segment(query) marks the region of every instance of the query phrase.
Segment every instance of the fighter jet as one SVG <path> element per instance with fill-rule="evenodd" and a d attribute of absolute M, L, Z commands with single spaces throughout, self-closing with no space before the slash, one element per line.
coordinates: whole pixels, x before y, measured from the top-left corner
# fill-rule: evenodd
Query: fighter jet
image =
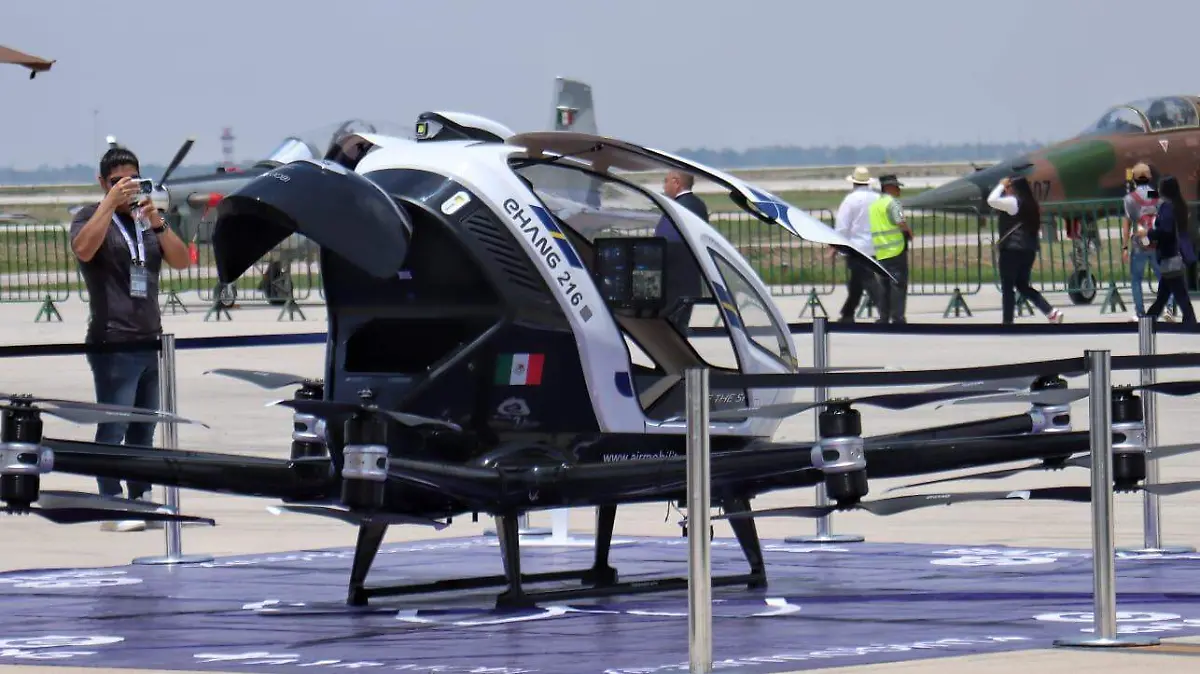
<path fill-rule="evenodd" d="M 908 209 L 935 209 L 992 214 L 985 199 L 999 181 L 1009 175 L 1023 175 L 1029 180 L 1037 201 L 1058 205 L 1043 209 L 1044 229 L 1052 241 L 1058 234 L 1058 221 L 1062 222 L 1066 238 L 1071 239 L 1071 271 L 1066 281 L 1068 295 L 1074 304 L 1089 304 L 1097 296 L 1098 281 L 1091 269 L 1088 250 L 1101 255 L 1099 219 L 1123 216 L 1122 198 L 1131 190 L 1131 168 L 1141 161 L 1150 165 L 1155 182 L 1161 175 L 1173 175 L 1179 180 L 1185 199 L 1197 199 L 1200 162 L 1200 96 L 1176 95 L 1134 101 L 1112 107 L 1078 135 L 1019 157 L 1010 158 L 929 191 L 904 198 Z"/>
<path fill-rule="evenodd" d="M 1003 177 L 1016 174 L 1026 175 L 1039 202 L 1056 202 L 1092 200 L 1118 200 L 1127 193 L 1128 172 L 1136 163 L 1144 161 L 1151 165 L 1156 176 L 1171 174 L 1179 180 L 1186 200 L 1196 199 L 1200 164 L 1200 96 L 1174 95 L 1128 102 L 1111 108 L 1078 135 L 1022 156 L 1010 158 L 932 190 L 905 198 L 905 206 L 916 209 L 950 209 L 968 207 L 986 209 L 986 196 Z"/>
<path fill-rule="evenodd" d="M 0 63 L 6 63 L 18 65 L 28 68 L 30 72 L 29 78 L 34 79 L 39 72 L 45 72 L 50 70 L 55 61 L 42 58 L 24 53 L 8 47 L 0 46 Z"/>

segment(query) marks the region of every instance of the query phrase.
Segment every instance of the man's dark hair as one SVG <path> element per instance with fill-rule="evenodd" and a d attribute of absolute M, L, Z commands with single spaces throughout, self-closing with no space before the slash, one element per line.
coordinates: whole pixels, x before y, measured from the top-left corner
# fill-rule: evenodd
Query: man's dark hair
<path fill-rule="evenodd" d="M 128 165 L 133 165 L 140 173 L 140 165 L 136 155 L 126 148 L 120 147 L 115 147 L 108 150 L 103 156 L 100 161 L 99 170 L 100 177 L 104 180 L 108 179 L 113 170 L 119 166 Z"/>

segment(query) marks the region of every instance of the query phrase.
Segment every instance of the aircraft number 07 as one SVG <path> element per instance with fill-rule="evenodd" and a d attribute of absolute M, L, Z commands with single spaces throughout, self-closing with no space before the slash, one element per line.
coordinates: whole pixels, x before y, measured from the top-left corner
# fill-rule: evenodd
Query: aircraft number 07
<path fill-rule="evenodd" d="M 1047 180 L 1041 180 L 1037 181 L 1031 181 L 1031 187 L 1035 197 L 1039 202 L 1048 200 L 1050 196 L 1051 186 L 1051 181 Z"/>
<path fill-rule="evenodd" d="M 571 281 L 570 271 L 565 271 L 556 278 L 561 286 L 565 288 L 567 293 L 570 297 L 570 301 L 573 306 L 578 306 L 582 301 L 582 295 L 577 290 L 577 285 Z"/>

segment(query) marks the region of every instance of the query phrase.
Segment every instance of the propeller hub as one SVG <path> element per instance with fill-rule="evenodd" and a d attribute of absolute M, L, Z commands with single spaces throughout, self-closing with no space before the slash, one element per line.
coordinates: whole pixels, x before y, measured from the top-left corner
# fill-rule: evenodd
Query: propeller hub
<path fill-rule="evenodd" d="M 1032 422 L 1032 433 L 1063 433 L 1072 431 L 1072 425 L 1069 405 L 1049 405 L 1033 403 L 1029 411 Z"/>

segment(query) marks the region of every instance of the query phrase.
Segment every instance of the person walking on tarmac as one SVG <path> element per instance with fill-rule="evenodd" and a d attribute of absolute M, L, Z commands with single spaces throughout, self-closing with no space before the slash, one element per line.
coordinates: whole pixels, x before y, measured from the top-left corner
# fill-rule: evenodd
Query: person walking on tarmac
<path fill-rule="evenodd" d="M 1000 212 L 998 222 L 1000 237 L 996 244 L 1002 295 L 1002 324 L 1013 324 L 1017 296 L 1018 291 L 1046 315 L 1051 323 L 1063 323 L 1064 313 L 1053 306 L 1030 284 L 1032 268 L 1040 249 L 1041 211 L 1028 180 L 1022 175 L 1016 175 L 999 181 L 987 198 L 988 205 Z"/>
<path fill-rule="evenodd" d="M 858 166 L 847 178 L 854 186 L 841 203 L 835 216 L 835 230 L 847 238 L 859 250 L 868 255 L 874 255 L 870 222 L 870 206 L 879 197 L 879 193 L 869 187 L 871 178 L 867 167 Z M 847 256 L 846 261 L 849 278 L 847 284 L 848 296 L 840 311 L 839 322 L 852 323 L 855 319 L 855 313 L 864 291 L 868 293 L 876 306 L 880 307 L 879 284 L 874 271 L 866 262 L 854 257 Z M 827 252 L 831 259 L 838 253 L 837 249 L 831 246 Z"/>
<path fill-rule="evenodd" d="M 905 186 L 895 175 L 879 175 L 879 187 L 883 192 L 870 207 L 871 229 L 871 242 L 875 247 L 875 260 L 897 280 L 879 277 L 879 323 L 905 323 L 904 311 L 908 294 L 908 242 L 912 240 L 913 234 L 904 216 L 904 210 L 900 205 L 900 188 Z"/>

